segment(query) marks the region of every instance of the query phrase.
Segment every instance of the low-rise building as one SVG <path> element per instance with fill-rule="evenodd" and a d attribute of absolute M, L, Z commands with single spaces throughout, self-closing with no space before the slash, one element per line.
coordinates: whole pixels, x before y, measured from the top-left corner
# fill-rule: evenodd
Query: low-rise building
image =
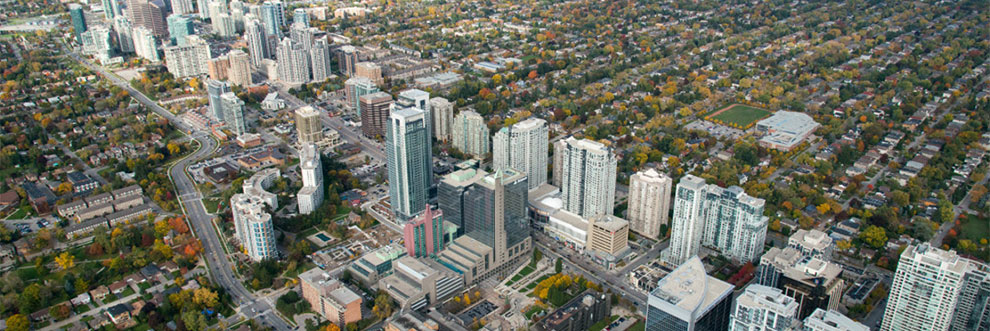
<path fill-rule="evenodd" d="M 342 328 L 345 324 L 359 322 L 362 317 L 361 308 L 362 298 L 320 268 L 314 268 L 300 275 L 302 294 L 304 299 L 309 303 L 311 308 L 332 323 Z"/>
<path fill-rule="evenodd" d="M 103 203 L 91 205 L 84 209 L 75 212 L 75 222 L 81 222 L 95 218 L 113 213 L 114 209 L 112 204 L 107 202 L 108 203 Z"/>
<path fill-rule="evenodd" d="M 410 256 L 406 256 L 393 261 L 394 273 L 378 281 L 378 287 L 382 289 L 398 302 L 401 309 L 417 310 L 443 301 L 464 290 L 464 280 L 462 276 L 432 260 L 426 259 L 417 259 Z"/>
<path fill-rule="evenodd" d="M 379 279 L 391 274 L 393 269 L 393 261 L 405 255 L 404 248 L 394 243 L 393 245 L 388 245 L 367 253 L 350 264 L 347 269 L 355 279 L 367 286 L 378 283 Z"/>
<path fill-rule="evenodd" d="M 756 129 L 763 134 L 759 141 L 759 145 L 769 148 L 788 151 L 797 146 L 812 134 L 820 125 L 809 116 L 803 113 L 786 111 L 778 111 L 772 116 L 756 123 Z"/>

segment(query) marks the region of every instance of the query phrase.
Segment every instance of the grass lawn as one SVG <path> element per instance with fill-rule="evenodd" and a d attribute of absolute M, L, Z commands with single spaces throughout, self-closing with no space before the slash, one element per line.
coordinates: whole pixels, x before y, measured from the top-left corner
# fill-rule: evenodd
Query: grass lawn
<path fill-rule="evenodd" d="M 127 286 L 125 290 L 119 295 L 119 298 L 123 298 L 131 295 L 135 293 L 133 289 L 129 286 Z"/>
<path fill-rule="evenodd" d="M 645 325 L 644 321 L 641 319 L 638 321 L 630 327 L 627 331 L 644 331 L 645 329 Z"/>
<path fill-rule="evenodd" d="M 527 320 L 531 320 L 532 316 L 540 313 L 544 311 L 544 309 L 540 307 L 536 306 L 534 306 L 524 313 L 525 316 Z"/>
<path fill-rule="evenodd" d="M 742 128 L 746 128 L 751 124 L 768 116 L 772 113 L 769 111 L 749 106 L 736 104 L 718 114 L 712 115 L 708 115 L 706 119 L 716 119 L 721 121 L 726 124 L 733 123 Z"/>
<path fill-rule="evenodd" d="M 310 228 L 300 232 L 297 236 L 297 240 L 301 240 L 304 239 L 309 236 L 315 234 L 320 231 L 316 227 L 312 227 Z"/>
<path fill-rule="evenodd" d="M 980 218 L 975 215 L 967 215 L 965 222 L 961 224 L 962 231 L 958 234 L 960 239 L 969 239 L 978 244 L 981 239 L 990 237 L 990 222 L 984 218 Z"/>
<path fill-rule="evenodd" d="M 74 307 L 75 314 L 76 313 L 78 314 L 83 313 L 88 311 L 91 309 L 89 305 L 88 304 L 86 305 L 82 305 Z"/>
<path fill-rule="evenodd" d="M 589 328 L 589 331 L 599 331 L 603 329 L 608 325 L 619 318 L 619 316 L 615 315 L 611 315 L 608 319 L 604 319 L 593 325 Z"/>
<path fill-rule="evenodd" d="M 149 283 L 145 282 L 141 283 L 139 283 L 138 286 L 140 290 L 144 291 L 150 288 L 151 286 Z"/>
<path fill-rule="evenodd" d="M 208 198 L 203 200 L 203 203 L 206 209 L 207 213 L 216 213 L 221 199 L 217 198 Z"/>
<path fill-rule="evenodd" d="M 527 276 L 532 273 L 535 269 L 529 266 L 526 266 L 520 271 L 518 275 L 523 277 Z"/>
<path fill-rule="evenodd" d="M 20 208 L 8 216 L 7 219 L 14 220 L 23 219 L 27 217 L 31 214 L 31 207 L 29 206 L 25 206 L 21 208 Z"/>

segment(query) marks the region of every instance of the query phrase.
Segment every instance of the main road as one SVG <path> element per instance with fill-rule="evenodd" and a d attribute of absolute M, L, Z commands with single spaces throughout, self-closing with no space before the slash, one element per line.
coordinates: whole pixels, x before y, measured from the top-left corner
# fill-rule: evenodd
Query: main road
<path fill-rule="evenodd" d="M 200 145 L 198 150 L 175 163 L 169 170 L 169 175 L 175 186 L 176 192 L 182 208 L 195 234 L 202 244 L 204 261 L 213 280 L 229 293 L 237 306 L 251 307 L 253 317 L 259 317 L 261 323 L 281 331 L 294 329 L 284 321 L 276 316 L 270 304 L 263 300 L 258 300 L 233 274 L 234 267 L 225 252 L 212 222 L 212 216 L 207 213 L 202 202 L 202 196 L 185 170 L 192 163 L 201 160 L 214 153 L 217 147 L 217 142 L 207 134 L 193 131 L 192 127 L 180 120 L 173 114 L 163 108 L 119 77 L 106 71 L 103 67 L 97 66 L 82 58 L 73 51 L 69 51 L 74 59 L 126 91 L 138 101 L 159 115 L 165 118 L 174 126 L 186 133 L 191 133 L 191 137 Z"/>

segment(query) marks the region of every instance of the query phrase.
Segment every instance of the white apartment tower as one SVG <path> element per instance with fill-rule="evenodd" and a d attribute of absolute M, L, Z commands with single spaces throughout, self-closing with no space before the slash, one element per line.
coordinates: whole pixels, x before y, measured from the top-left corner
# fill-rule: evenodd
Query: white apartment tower
<path fill-rule="evenodd" d="M 247 132 L 248 126 L 245 119 L 244 112 L 244 107 L 245 103 L 232 92 L 226 92 L 221 95 L 222 108 L 224 112 L 224 118 L 227 128 L 232 131 L 235 135 L 239 136 Z"/>
<path fill-rule="evenodd" d="M 159 53 L 158 40 L 151 31 L 146 28 L 138 26 L 132 29 L 133 44 L 136 55 L 151 62 L 157 62 L 161 61 L 161 57 Z"/>
<path fill-rule="evenodd" d="M 323 174 L 321 162 L 321 156 L 318 150 L 314 144 L 305 144 L 300 150 L 300 165 L 303 183 L 302 189 L 298 192 L 297 197 L 299 213 L 304 215 L 309 214 L 316 210 L 322 203 L 324 196 Z"/>
<path fill-rule="evenodd" d="M 782 290 L 776 288 L 755 284 L 751 284 L 745 288 L 744 292 L 736 299 L 732 314 L 730 316 L 730 331 L 792 331 L 799 324 L 798 311 L 798 303 L 792 298 L 784 294 Z"/>
<path fill-rule="evenodd" d="M 602 215 L 609 215 L 613 214 L 616 178 L 617 160 L 612 149 L 599 142 L 586 139 L 579 140 L 572 137 L 555 142 L 554 149 L 555 157 L 554 174 L 558 176 L 565 210 L 578 215 L 586 219 Z"/>
<path fill-rule="evenodd" d="M 265 200 L 255 195 L 239 193 L 232 196 L 230 203 L 235 227 L 235 231 L 245 253 L 254 261 L 277 258 L 277 253 L 271 215 L 265 211 Z"/>
<path fill-rule="evenodd" d="M 293 41 L 289 38 L 283 38 L 277 48 L 276 57 L 277 59 L 278 77 L 282 82 L 289 83 L 300 84 L 309 82 L 310 74 L 310 55 L 308 51 Z"/>
<path fill-rule="evenodd" d="M 851 319 L 839 312 L 834 310 L 824 310 L 820 308 L 815 310 L 812 314 L 805 318 L 801 331 L 870 331 L 868 327 Z"/>
<path fill-rule="evenodd" d="M 266 34 L 261 22 L 256 19 L 246 19 L 245 26 L 244 38 L 247 42 L 248 52 L 251 58 L 251 62 L 253 66 L 260 68 L 264 60 L 271 58 L 271 51 L 268 42 L 267 34 Z"/>
<path fill-rule="evenodd" d="M 681 179 L 676 188 L 673 204 L 674 211 L 671 223 L 671 234 L 669 247 L 661 253 L 661 260 L 670 265 L 677 266 L 683 263 L 700 251 L 704 222 L 702 215 L 702 209 L 706 185 L 704 179 L 691 175 L 686 175 Z"/>
<path fill-rule="evenodd" d="M 312 47 L 309 51 L 312 71 L 312 81 L 317 82 L 322 82 L 328 79 L 332 74 L 331 60 L 332 60 L 330 48 L 325 38 L 322 38 L 315 41 Z"/>
<path fill-rule="evenodd" d="M 187 45 L 183 46 L 173 46 L 165 48 L 165 59 L 168 70 L 171 73 L 177 78 L 204 75 L 208 73 L 208 62 L 211 57 L 209 44 L 198 36 L 192 35 L 186 37 Z"/>
<path fill-rule="evenodd" d="M 629 221 L 631 230 L 644 236 L 655 240 L 665 235 L 665 233 L 660 233 L 661 226 L 667 224 L 670 207 L 672 183 L 673 179 L 651 168 L 637 173 L 631 176 L 628 199 L 629 205 L 626 217 Z"/>
<path fill-rule="evenodd" d="M 463 152 L 471 155 L 479 159 L 484 158 L 489 151 L 489 131 L 484 118 L 479 114 L 473 111 L 467 110 L 460 112 L 455 118 L 452 126 L 453 138 L 453 146 Z"/>
<path fill-rule="evenodd" d="M 441 97 L 435 97 L 430 99 L 429 103 L 432 111 L 432 120 L 433 136 L 439 141 L 449 141 L 451 138 L 451 125 L 453 121 L 453 104 L 446 99 Z"/>
<path fill-rule="evenodd" d="M 528 183 L 530 191 L 545 183 L 547 179 L 549 132 L 546 120 L 532 117 L 509 126 L 504 127 L 495 133 L 493 141 L 493 168 L 510 168 L 520 170 L 528 176 Z"/>
<path fill-rule="evenodd" d="M 951 330 L 953 318 L 964 282 L 964 277 L 971 267 L 970 261 L 960 257 L 953 251 L 946 251 L 932 247 L 926 243 L 919 245 L 910 245 L 902 252 L 888 297 L 888 301 L 881 327 L 881 331 L 946 331 Z"/>
<path fill-rule="evenodd" d="M 672 222 L 671 245 L 665 253 L 665 262 L 676 266 L 687 258 L 698 253 L 701 244 L 710 247 L 728 257 L 740 261 L 756 261 L 763 251 L 768 222 L 768 218 L 763 215 L 765 201 L 748 195 L 738 186 L 723 188 L 716 185 L 706 185 L 703 179 L 690 175 L 683 177 L 678 185 L 673 205 L 674 215 Z"/>

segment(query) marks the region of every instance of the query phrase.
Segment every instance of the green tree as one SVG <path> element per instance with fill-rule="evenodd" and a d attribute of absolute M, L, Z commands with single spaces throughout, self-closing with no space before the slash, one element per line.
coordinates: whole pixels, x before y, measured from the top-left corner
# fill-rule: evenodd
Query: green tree
<path fill-rule="evenodd" d="M 561 273 L 563 268 L 562 265 L 562 258 L 558 258 L 555 265 L 555 272 L 559 274 L 560 273 Z"/>
<path fill-rule="evenodd" d="M 860 233 L 860 239 L 869 245 L 874 248 L 879 248 L 883 247 L 886 243 L 888 239 L 884 229 L 873 225 L 869 225 L 864 231 Z"/>

